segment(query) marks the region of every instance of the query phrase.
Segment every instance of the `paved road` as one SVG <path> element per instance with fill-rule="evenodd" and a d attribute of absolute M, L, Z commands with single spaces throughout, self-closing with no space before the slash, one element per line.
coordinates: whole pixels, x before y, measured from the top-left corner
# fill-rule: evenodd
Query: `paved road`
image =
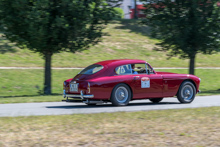
<path fill-rule="evenodd" d="M 75 103 L 57 102 L 35 103 L 29 103 L 7 104 L 0 104 L 0 117 L 12 117 L 16 116 L 49 115 L 54 115 L 75 114 L 96 113 L 110 112 L 129 111 L 145 111 L 154 110 L 173 109 L 190 108 L 205 107 L 216 106 L 220 106 L 220 95 L 216 95 L 218 96 L 197 96 L 194 101 L 190 104 L 180 104 L 176 98 L 168 98 L 164 99 L 161 103 L 157 104 L 152 103 L 148 100 L 142 100 L 132 101 L 128 106 L 122 107 L 117 107 L 113 106 L 109 103 L 96 106 L 88 106 L 82 103 Z"/>

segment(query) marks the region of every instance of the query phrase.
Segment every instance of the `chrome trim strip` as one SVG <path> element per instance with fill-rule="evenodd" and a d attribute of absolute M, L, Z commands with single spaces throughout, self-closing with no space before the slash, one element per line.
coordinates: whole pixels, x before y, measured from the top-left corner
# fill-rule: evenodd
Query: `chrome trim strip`
<path fill-rule="evenodd" d="M 65 90 L 63 90 L 63 96 L 65 99 L 66 95 Z"/>

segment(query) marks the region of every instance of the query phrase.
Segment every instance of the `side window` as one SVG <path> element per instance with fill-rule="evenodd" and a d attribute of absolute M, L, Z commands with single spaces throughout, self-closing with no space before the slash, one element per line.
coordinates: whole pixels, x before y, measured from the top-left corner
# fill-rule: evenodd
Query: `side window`
<path fill-rule="evenodd" d="M 148 65 L 150 64 L 146 64 L 147 69 L 147 73 L 150 74 L 155 74 L 153 69 Z"/>
<path fill-rule="evenodd" d="M 139 64 L 133 64 L 131 65 L 134 72 L 135 70 L 137 74 L 146 74 L 146 68 L 145 64 L 141 63 Z"/>
<path fill-rule="evenodd" d="M 126 65 L 123 65 L 116 68 L 115 70 L 118 75 L 131 74 L 132 73 L 131 66 L 130 64 Z"/>

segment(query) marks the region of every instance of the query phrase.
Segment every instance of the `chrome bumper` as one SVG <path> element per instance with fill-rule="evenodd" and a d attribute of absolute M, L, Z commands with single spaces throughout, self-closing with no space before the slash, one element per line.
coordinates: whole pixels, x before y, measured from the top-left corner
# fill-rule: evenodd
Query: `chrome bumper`
<path fill-rule="evenodd" d="M 81 90 L 80 94 L 66 94 L 65 90 L 63 90 L 63 97 L 66 98 L 64 97 L 77 98 L 81 98 L 83 101 L 84 98 L 89 99 L 87 98 L 92 98 L 95 96 L 93 95 L 84 95 L 82 91 Z"/>

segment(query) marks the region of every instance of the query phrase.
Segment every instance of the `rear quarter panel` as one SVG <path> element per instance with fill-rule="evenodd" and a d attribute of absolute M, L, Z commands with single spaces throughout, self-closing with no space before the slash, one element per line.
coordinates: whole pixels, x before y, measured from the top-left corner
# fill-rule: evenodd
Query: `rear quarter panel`
<path fill-rule="evenodd" d="M 94 79 L 89 80 L 89 81 L 91 85 L 91 94 L 94 94 L 94 99 L 110 99 L 111 95 L 111 93 L 113 89 L 117 84 L 122 83 L 126 84 L 130 87 L 133 77 L 132 75 L 118 75 L 114 76 L 110 76 L 102 77 Z"/>

